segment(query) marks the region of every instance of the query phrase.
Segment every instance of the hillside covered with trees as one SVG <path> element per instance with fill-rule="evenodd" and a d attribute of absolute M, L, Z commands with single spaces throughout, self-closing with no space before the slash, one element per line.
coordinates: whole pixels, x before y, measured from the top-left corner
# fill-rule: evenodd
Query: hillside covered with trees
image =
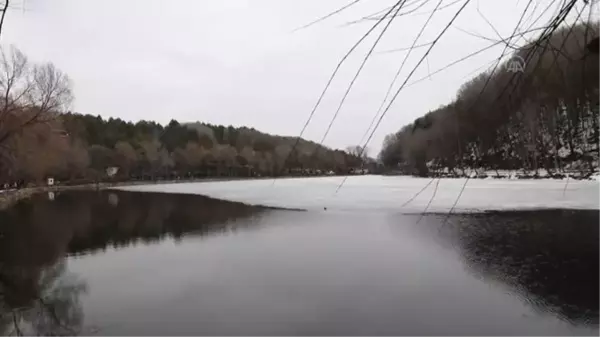
<path fill-rule="evenodd" d="M 215 125 L 204 123 L 179 123 L 173 119 L 167 126 L 150 121 L 129 122 L 117 119 L 68 112 L 72 98 L 71 83 L 67 76 L 51 64 L 33 64 L 17 49 L 2 51 L 0 65 L 0 183 L 40 183 L 49 176 L 64 182 L 78 183 L 108 179 L 106 168 L 115 167 L 119 168 L 112 180 L 195 178 L 211 176 L 269 176 L 330 173 L 345 174 L 353 167 L 361 166 L 359 156 L 342 150 L 334 150 L 303 139 L 266 134 L 252 128 Z"/>
<path fill-rule="evenodd" d="M 592 24 L 581 23 L 556 30 L 548 39 L 533 41 L 514 51 L 511 58 L 496 68 L 480 74 L 462 86 L 453 101 L 430 112 L 403 127 L 397 132 L 386 136 L 379 158 L 388 168 L 422 176 L 445 174 L 459 176 L 473 171 L 525 170 L 535 175 L 542 169 L 551 174 L 560 174 L 566 171 L 577 171 L 586 176 L 597 170 L 600 132 L 599 123 L 598 92 L 599 76 L 597 42 L 599 27 L 596 21 Z M 526 62 L 522 72 L 507 71 L 508 63 L 520 58 Z"/>

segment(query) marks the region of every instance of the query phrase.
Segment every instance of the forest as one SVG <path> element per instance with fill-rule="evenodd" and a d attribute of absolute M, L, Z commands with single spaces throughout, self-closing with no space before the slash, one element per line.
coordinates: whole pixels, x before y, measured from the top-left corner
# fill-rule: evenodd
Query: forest
<path fill-rule="evenodd" d="M 70 78 L 51 64 L 33 64 L 18 49 L 2 50 L 0 62 L 0 184 L 41 184 L 48 176 L 66 184 L 109 180 L 116 181 L 140 179 L 188 179 L 218 176 L 270 176 L 293 175 L 346 174 L 354 167 L 359 167 L 363 159 L 356 150 L 334 150 L 300 138 L 270 135 L 252 128 L 215 125 L 200 122 L 183 123 L 173 120 L 166 125 L 144 120 L 135 122 L 69 112 L 73 97 Z M 108 172 L 106 168 L 117 168 L 117 172 Z"/>
<path fill-rule="evenodd" d="M 598 83 L 599 79 L 597 44 L 599 27 L 598 22 L 577 24 L 557 29 L 549 36 L 530 41 L 523 47 L 515 49 L 509 59 L 496 67 L 480 74 L 462 85 L 453 101 L 425 114 L 397 132 L 386 136 L 379 158 L 389 170 L 421 176 L 447 176 L 482 175 L 486 172 L 498 177 L 501 170 L 519 170 L 535 177 L 543 172 L 555 176 L 574 172 L 581 176 L 589 176 L 598 169 L 599 131 Z M 526 60 L 522 71 L 507 71 L 511 60 Z"/>

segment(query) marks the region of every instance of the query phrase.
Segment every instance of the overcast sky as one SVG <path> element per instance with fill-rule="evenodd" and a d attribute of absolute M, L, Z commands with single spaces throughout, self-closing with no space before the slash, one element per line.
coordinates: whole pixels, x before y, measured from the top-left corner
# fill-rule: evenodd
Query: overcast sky
<path fill-rule="evenodd" d="M 2 33 L 2 46 L 15 45 L 35 61 L 52 62 L 72 78 L 75 97 L 73 111 L 133 121 L 144 119 L 166 123 L 173 118 L 181 122 L 198 121 L 228 125 L 253 127 L 268 133 L 297 136 L 338 61 L 374 22 L 368 21 L 354 25 L 344 24 L 385 8 L 394 2 L 386 0 L 364 0 L 341 14 L 308 28 L 293 32 L 297 28 L 350 2 L 350 0 L 174 0 L 13 0 Z M 492 23 L 501 35 L 510 36 L 528 0 L 472 0 L 410 80 L 427 79 L 403 89 L 369 144 L 371 155 L 376 155 L 385 136 L 429 111 L 452 100 L 461 84 L 478 71 L 487 69 L 504 48 L 500 45 L 428 78 L 428 74 L 493 42 L 466 34 L 462 29 L 496 39 L 496 34 L 477 10 Z M 404 11 L 416 9 L 411 15 L 402 16 L 393 22 L 355 84 L 330 133 L 323 143 L 336 149 L 359 143 L 384 97 L 388 86 L 407 52 L 386 53 L 382 51 L 410 46 L 438 0 L 408 0 Z M 344 65 L 305 134 L 305 138 L 320 141 L 350 81 L 379 30 Z M 418 44 L 432 41 L 466 0 L 443 0 L 442 6 L 456 3 L 436 13 Z M 522 27 L 528 27 L 553 0 L 534 0 Z M 415 49 L 407 62 L 397 85 L 401 84 L 428 48 Z M 541 26 L 553 12 L 554 5 L 535 26 Z"/>

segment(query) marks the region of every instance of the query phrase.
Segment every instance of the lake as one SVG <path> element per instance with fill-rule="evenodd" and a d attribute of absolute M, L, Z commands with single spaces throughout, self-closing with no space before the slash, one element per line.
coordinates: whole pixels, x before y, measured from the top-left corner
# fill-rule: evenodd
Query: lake
<path fill-rule="evenodd" d="M 197 335 L 597 335 L 599 331 L 599 210 L 590 209 L 502 210 L 493 212 L 408 214 L 391 209 L 338 208 L 298 210 L 256 206 L 213 199 L 198 195 L 104 190 L 60 193 L 51 198 L 41 194 L 0 213 L 0 333 L 4 334 Z M 288 193 L 301 194 L 306 191 L 295 190 Z"/>

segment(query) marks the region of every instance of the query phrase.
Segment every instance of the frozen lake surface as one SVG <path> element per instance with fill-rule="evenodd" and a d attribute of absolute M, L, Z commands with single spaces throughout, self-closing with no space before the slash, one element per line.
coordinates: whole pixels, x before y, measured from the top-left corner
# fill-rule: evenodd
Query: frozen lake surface
<path fill-rule="evenodd" d="M 158 192 L 192 194 L 199 194 L 215 198 L 256 205 L 313 210 L 337 210 L 386 211 L 411 213 L 423 211 L 431 200 L 428 212 L 445 212 L 451 209 L 465 183 L 465 179 L 440 179 L 436 190 L 437 179 L 408 177 L 404 176 L 354 176 L 348 178 L 341 189 L 335 193 L 343 177 L 250 180 L 217 182 L 161 184 L 118 187 L 122 190 L 145 192 Z M 516 180 L 472 179 L 467 184 L 455 207 L 456 211 L 513 210 L 562 208 L 563 209 L 599 209 L 599 183 L 595 181 L 557 180 Z M 407 204 L 420 190 L 424 190 L 413 200 Z"/>

